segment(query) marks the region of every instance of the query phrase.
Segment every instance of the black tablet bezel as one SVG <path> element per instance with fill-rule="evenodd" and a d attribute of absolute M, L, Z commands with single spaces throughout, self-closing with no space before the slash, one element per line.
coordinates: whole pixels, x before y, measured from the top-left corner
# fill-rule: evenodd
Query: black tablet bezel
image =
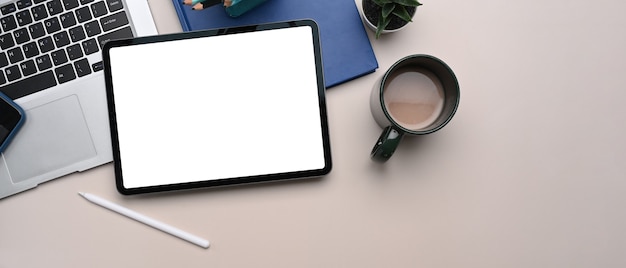
<path fill-rule="evenodd" d="M 325 96 L 325 92 L 319 32 L 317 24 L 312 20 L 308 19 L 235 27 L 171 34 L 115 40 L 105 43 L 102 49 L 107 99 L 109 114 L 110 129 L 113 151 L 115 179 L 118 192 L 125 195 L 211 187 L 244 184 L 293 179 L 317 177 L 328 174 L 332 167 L 330 144 Z M 324 167 L 320 169 L 271 174 L 226 178 L 211 180 L 132 188 L 125 188 L 122 170 L 123 162 L 120 156 L 120 149 L 115 108 L 114 87 L 113 89 L 109 53 L 112 48 L 123 46 L 129 46 L 152 43 L 174 41 L 178 40 L 209 37 L 270 30 L 303 26 L 310 27 L 312 31 L 314 55 L 317 78 L 318 97 L 319 105 L 324 157 Z"/>

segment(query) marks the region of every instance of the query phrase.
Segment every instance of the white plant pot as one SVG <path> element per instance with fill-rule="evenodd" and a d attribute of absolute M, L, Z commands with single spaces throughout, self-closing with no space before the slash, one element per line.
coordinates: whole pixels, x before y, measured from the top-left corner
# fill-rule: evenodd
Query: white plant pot
<path fill-rule="evenodd" d="M 363 3 L 364 2 L 370 0 L 362 0 L 361 3 L 362 10 L 361 15 L 362 19 L 369 29 L 375 32 L 376 32 L 377 28 L 377 26 L 368 20 L 365 14 L 365 11 Z M 399 31 L 407 27 L 410 23 L 405 24 L 399 28 L 393 29 L 383 29 L 381 33 L 383 34 L 395 32 Z M 415 16 L 415 13 L 412 15 Z"/>
<path fill-rule="evenodd" d="M 374 32 L 376 32 L 377 28 L 376 25 L 372 24 L 365 16 L 366 15 L 362 14 L 362 19 L 364 22 L 368 27 L 368 28 Z M 395 32 L 399 31 L 403 29 L 409 25 L 409 23 L 406 24 L 399 28 L 390 30 L 384 29 L 383 29 L 381 33 L 383 34 Z"/>

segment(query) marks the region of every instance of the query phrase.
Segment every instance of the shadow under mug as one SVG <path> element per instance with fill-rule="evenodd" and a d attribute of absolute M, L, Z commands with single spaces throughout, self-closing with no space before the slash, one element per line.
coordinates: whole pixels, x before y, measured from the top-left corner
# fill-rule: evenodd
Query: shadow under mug
<path fill-rule="evenodd" d="M 459 84 L 455 75 L 448 65 L 439 59 L 429 55 L 417 54 L 402 58 L 392 65 L 375 85 L 371 93 L 370 106 L 374 119 L 384 129 L 370 153 L 372 160 L 379 162 L 385 162 L 392 156 L 400 142 L 404 134 L 416 135 L 423 135 L 432 133 L 444 127 L 452 118 L 456 111 L 459 104 L 460 96 Z"/>

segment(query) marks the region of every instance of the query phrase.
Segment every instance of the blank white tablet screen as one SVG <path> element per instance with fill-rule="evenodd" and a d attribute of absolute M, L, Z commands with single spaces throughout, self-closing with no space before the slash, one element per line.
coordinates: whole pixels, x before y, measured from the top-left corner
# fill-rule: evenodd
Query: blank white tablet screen
<path fill-rule="evenodd" d="M 312 29 L 306 26 L 116 47 L 110 49 L 111 79 L 113 88 L 124 188 L 134 188 L 309 170 L 322 169 L 325 165 Z"/>

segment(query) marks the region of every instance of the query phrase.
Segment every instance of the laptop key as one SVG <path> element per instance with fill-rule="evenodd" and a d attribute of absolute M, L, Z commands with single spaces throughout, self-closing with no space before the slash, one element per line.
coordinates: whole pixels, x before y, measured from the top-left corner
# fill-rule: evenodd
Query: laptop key
<path fill-rule="evenodd" d="M 6 32 L 14 29 L 17 28 L 17 23 L 14 16 L 12 15 L 6 17 L 0 18 L 0 25 L 1 25 L 3 30 Z"/>
<path fill-rule="evenodd" d="M 55 47 L 52 38 L 49 36 L 43 38 L 38 40 L 37 42 L 41 53 L 45 53 L 50 51 L 54 49 Z"/>
<path fill-rule="evenodd" d="M 13 3 L 0 7 L 0 10 L 3 15 L 5 15 L 16 11 L 17 9 L 14 3 Z"/>
<path fill-rule="evenodd" d="M 23 26 L 29 24 L 33 21 L 32 18 L 31 14 L 29 10 L 24 10 L 17 13 L 16 14 L 16 19 L 18 23 L 19 26 Z"/>
<path fill-rule="evenodd" d="M 85 6 L 75 11 L 78 22 L 81 23 L 85 22 L 92 19 L 90 8 L 87 6 Z"/>
<path fill-rule="evenodd" d="M 49 15 L 51 15 L 52 16 L 60 13 L 63 12 L 63 6 L 60 0 L 52 0 L 54 1 L 47 2 L 46 5 Z"/>
<path fill-rule="evenodd" d="M 70 38 L 73 43 L 80 41 L 86 38 L 85 33 L 82 26 L 79 25 L 69 30 L 69 34 Z"/>
<path fill-rule="evenodd" d="M 102 28 L 103 31 L 106 32 L 111 30 L 128 24 L 128 19 L 125 12 L 123 11 L 118 13 L 117 13 L 101 18 L 100 21 Z"/>
<path fill-rule="evenodd" d="M 15 47 L 15 48 L 8 50 L 7 53 L 9 60 L 12 64 L 23 60 L 24 58 L 24 56 L 20 47 Z"/>
<path fill-rule="evenodd" d="M 102 1 L 92 4 L 91 7 L 92 13 L 95 18 L 102 16 L 107 14 L 106 4 Z"/>
<path fill-rule="evenodd" d="M 24 54 L 26 58 L 31 58 L 38 55 L 39 53 L 39 51 L 36 43 L 34 41 L 26 44 L 22 47 Z"/>
<path fill-rule="evenodd" d="M 69 10 L 78 7 L 79 3 L 78 4 L 78 0 L 63 0 L 63 5 L 64 3 L 65 10 Z"/>
<path fill-rule="evenodd" d="M 73 67 L 71 63 L 64 65 L 55 69 L 55 73 L 59 83 L 65 83 L 72 80 L 76 78 Z"/>
<path fill-rule="evenodd" d="M 65 63 L 68 61 L 67 54 L 66 54 L 64 49 L 60 49 L 55 51 L 50 54 L 52 58 L 52 60 L 55 66 Z"/>
<path fill-rule="evenodd" d="M 40 22 L 33 24 L 28 27 L 30 34 L 33 39 L 36 39 L 41 37 L 45 35 L 45 32 L 43 24 Z"/>
<path fill-rule="evenodd" d="M 57 83 L 53 72 L 50 70 L 16 82 L 4 86 L 0 86 L 0 90 L 12 99 L 16 99 L 51 87 L 55 86 Z M 9 76 L 7 68 L 7 79 Z M 18 74 L 20 69 L 17 69 Z"/>
<path fill-rule="evenodd" d="M 0 48 L 4 50 L 8 49 L 14 46 L 15 44 L 12 34 L 8 33 L 7 34 L 1 35 L 0 36 Z"/>
<path fill-rule="evenodd" d="M 110 12 L 114 12 L 119 10 L 124 8 L 123 7 L 122 1 L 118 0 L 107 0 L 107 5 L 109 8 Z"/>
<path fill-rule="evenodd" d="M 98 52 L 99 50 L 98 44 L 94 38 L 93 38 L 82 42 L 82 44 L 83 50 L 86 55 L 89 55 Z"/>
<path fill-rule="evenodd" d="M 83 53 L 80 44 L 74 44 L 72 45 L 67 47 L 67 52 L 69 59 L 70 60 L 72 61 L 79 58 L 83 56 Z"/>
<path fill-rule="evenodd" d="M 98 21 L 93 21 L 86 23 L 84 26 L 86 33 L 88 37 L 92 37 L 93 36 L 101 33 L 101 30 Z"/>
<path fill-rule="evenodd" d="M 24 76 L 28 76 L 33 74 L 37 72 L 37 69 L 33 60 L 27 60 L 27 61 L 20 63 L 20 68 Z"/>
<path fill-rule="evenodd" d="M 52 67 L 52 63 L 48 54 L 43 54 L 45 55 L 40 56 L 35 59 L 36 65 L 37 63 L 37 68 L 41 71 L 48 69 Z"/>
<path fill-rule="evenodd" d="M 92 63 L 92 68 L 94 72 L 100 71 L 103 70 L 104 66 L 103 67 L 103 63 L 104 62 L 101 61 L 97 62 L 93 64 Z"/>
<path fill-rule="evenodd" d="M 34 20 L 36 21 L 41 20 L 47 17 L 48 15 L 46 8 L 42 3 L 41 5 L 35 6 L 32 10 L 32 15 Z"/>
<path fill-rule="evenodd" d="M 76 25 L 76 19 L 74 13 L 70 11 L 70 12 L 65 13 L 60 16 L 61 24 L 63 27 L 64 28 L 68 28 L 74 25 Z"/>
<path fill-rule="evenodd" d="M 130 27 L 124 27 L 109 33 L 102 35 L 98 37 L 98 42 L 100 46 L 101 49 L 105 42 L 107 42 L 114 39 L 118 39 L 129 38 L 133 37 L 132 31 Z"/>
<path fill-rule="evenodd" d="M 55 16 L 44 21 L 44 25 L 48 34 L 50 34 L 58 31 L 61 30 L 61 26 L 59 20 Z"/>
<path fill-rule="evenodd" d="M 63 31 L 53 35 L 53 37 L 56 47 L 59 48 L 67 45 L 70 43 L 70 39 L 67 33 L 67 31 Z"/>
<path fill-rule="evenodd" d="M 13 81 L 18 79 L 21 78 L 21 74 L 19 70 L 19 66 L 18 65 L 14 65 L 7 68 L 5 69 L 8 81 Z"/>
<path fill-rule="evenodd" d="M 16 43 L 19 44 L 26 43 L 24 42 L 30 41 L 30 36 L 29 38 L 28 30 L 25 28 L 21 28 L 14 31 L 13 34 L 15 38 Z"/>
<path fill-rule="evenodd" d="M 85 58 L 82 59 L 77 61 L 74 64 L 78 77 L 81 77 L 90 74 L 91 72 L 90 66 L 88 60 Z"/>
<path fill-rule="evenodd" d="M 18 9 L 21 9 L 26 8 L 32 6 L 32 1 L 30 0 L 20 0 L 16 2 Z"/>

